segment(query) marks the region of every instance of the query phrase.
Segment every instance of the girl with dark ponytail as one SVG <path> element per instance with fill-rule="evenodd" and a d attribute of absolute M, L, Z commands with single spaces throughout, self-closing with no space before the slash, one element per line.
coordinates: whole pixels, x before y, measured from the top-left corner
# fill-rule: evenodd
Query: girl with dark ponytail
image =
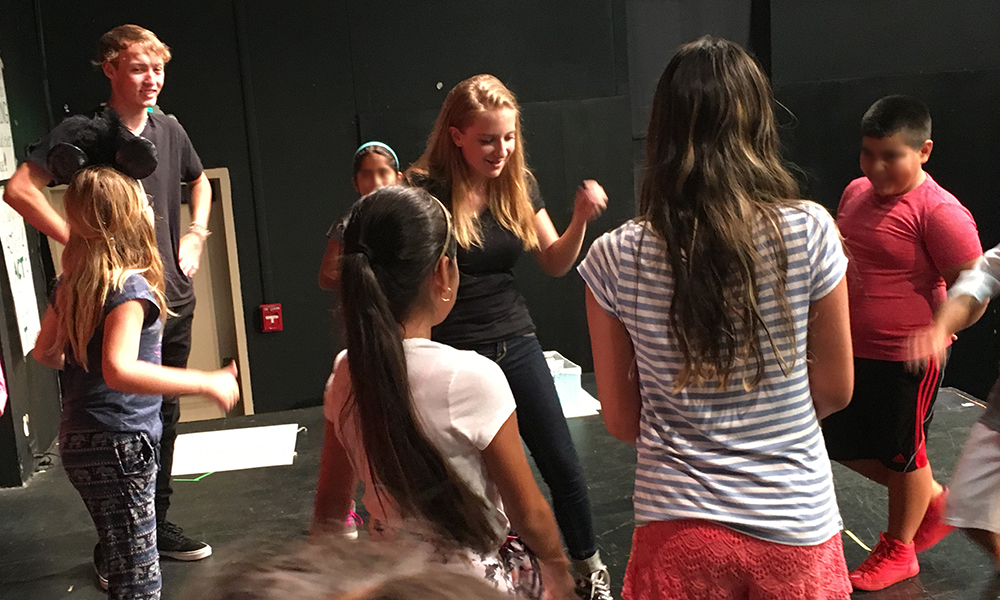
<path fill-rule="evenodd" d="M 499 559 L 499 550 L 512 524 L 538 557 L 546 588 L 557 598 L 570 596 L 574 588 L 553 515 L 534 481 L 521 446 L 511 392 L 500 369 L 486 358 L 430 341 L 431 329 L 450 313 L 458 283 L 455 240 L 448 211 L 433 196 L 420 189 L 389 186 L 360 199 L 352 209 L 344 233 L 340 286 L 346 329 L 347 350 L 338 356 L 325 393 L 326 428 L 313 521 L 313 532 L 335 531 L 342 527 L 358 477 L 365 483 L 364 503 L 370 514 L 369 531 L 376 539 L 390 539 L 402 535 L 447 540 L 463 549 L 446 560 L 467 562 L 503 589 L 512 589 L 509 576 Z"/>

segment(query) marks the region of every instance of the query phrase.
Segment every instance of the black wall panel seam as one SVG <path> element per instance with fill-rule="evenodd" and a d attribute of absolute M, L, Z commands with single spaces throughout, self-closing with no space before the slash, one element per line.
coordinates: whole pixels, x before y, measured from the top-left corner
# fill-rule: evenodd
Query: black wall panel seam
<path fill-rule="evenodd" d="M 53 129 L 55 125 L 48 74 L 49 71 L 44 39 L 44 29 L 42 15 L 41 0 L 33 0 L 33 6 L 35 14 L 35 20 L 39 49 L 39 53 L 42 69 L 42 81 L 45 103 L 45 110 L 48 120 L 49 130 Z"/>
<path fill-rule="evenodd" d="M 266 221 L 266 205 L 262 172 L 263 161 L 261 156 L 252 81 L 246 9 L 242 1 L 234 0 L 233 5 L 237 44 L 237 54 L 240 66 L 240 78 L 244 103 L 244 117 L 246 126 L 247 144 L 250 167 L 251 191 L 250 195 L 254 210 L 256 234 L 263 303 L 273 302 L 275 294 L 271 264 L 271 256 Z"/>
<path fill-rule="evenodd" d="M 360 119 L 358 117 L 361 111 L 359 95 L 358 80 L 354 75 L 357 71 L 357 65 L 355 61 L 353 30 L 347 34 L 347 43 L 349 52 L 349 56 L 354 114 L 355 114 L 354 121 L 357 139 L 356 140 L 357 145 L 362 144 Z M 345 11 L 347 15 L 347 22 L 351 23 L 351 2 L 345 2 Z"/>

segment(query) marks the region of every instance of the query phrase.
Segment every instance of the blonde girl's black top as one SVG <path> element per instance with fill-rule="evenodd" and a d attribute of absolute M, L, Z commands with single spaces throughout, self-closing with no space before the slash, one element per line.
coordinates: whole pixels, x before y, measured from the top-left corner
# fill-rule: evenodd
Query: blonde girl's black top
<path fill-rule="evenodd" d="M 515 284 L 514 267 L 525 252 L 522 241 L 511 231 L 500 225 L 488 207 L 480 215 L 481 245 L 468 248 L 459 247 L 457 256 L 460 280 L 454 307 L 446 320 L 432 330 L 432 340 L 460 348 L 492 343 L 534 333 L 535 329 L 525 301 Z M 425 176 L 411 175 L 410 182 L 432 194 L 451 210 L 452 203 L 450 182 L 435 180 Z M 536 213 L 544 207 L 535 178 L 529 176 L 531 200 Z"/>

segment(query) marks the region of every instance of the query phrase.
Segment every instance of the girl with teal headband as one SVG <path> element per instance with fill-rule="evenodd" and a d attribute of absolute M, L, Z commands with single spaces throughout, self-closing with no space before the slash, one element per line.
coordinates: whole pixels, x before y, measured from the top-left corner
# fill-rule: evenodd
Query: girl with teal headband
<path fill-rule="evenodd" d="M 355 154 L 352 181 L 357 192 L 362 196 L 366 195 L 380 188 L 398 183 L 401 178 L 398 158 L 392 148 L 383 142 L 375 141 L 370 141 L 358 147 Z"/>
<path fill-rule="evenodd" d="M 356 191 L 363 196 L 383 187 L 399 183 L 402 177 L 398 157 L 390 146 L 380 141 L 370 141 L 359 146 L 354 155 L 352 183 Z M 339 279 L 338 264 L 340 253 L 341 224 L 343 219 L 338 219 L 327 232 L 327 247 L 322 260 L 318 281 L 320 288 L 326 290 L 334 290 Z"/>

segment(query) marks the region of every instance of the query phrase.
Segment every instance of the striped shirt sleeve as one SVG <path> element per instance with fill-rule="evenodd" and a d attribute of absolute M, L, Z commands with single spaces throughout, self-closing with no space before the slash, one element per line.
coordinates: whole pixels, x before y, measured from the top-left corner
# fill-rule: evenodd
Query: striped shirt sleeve
<path fill-rule="evenodd" d="M 578 271 L 582 278 L 593 294 L 599 306 L 608 313 L 618 317 L 616 291 L 618 286 L 620 263 L 620 229 L 604 234 L 594 241 L 585 258 L 578 267 Z"/>
<path fill-rule="evenodd" d="M 830 293 L 842 279 L 847 270 L 848 260 L 844 252 L 839 232 L 832 217 L 824 207 L 812 202 L 805 202 L 804 209 L 807 214 L 808 249 L 811 265 L 810 302 L 815 302 Z"/>

